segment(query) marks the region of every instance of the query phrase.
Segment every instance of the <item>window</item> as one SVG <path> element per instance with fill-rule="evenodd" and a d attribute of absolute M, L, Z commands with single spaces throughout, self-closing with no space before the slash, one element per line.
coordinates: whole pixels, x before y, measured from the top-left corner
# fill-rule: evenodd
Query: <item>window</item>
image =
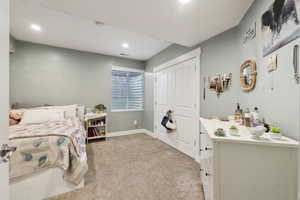
<path fill-rule="evenodd" d="M 112 70 L 112 111 L 128 111 L 143 110 L 144 106 L 144 72 L 142 71 L 118 67 L 114 67 Z"/>

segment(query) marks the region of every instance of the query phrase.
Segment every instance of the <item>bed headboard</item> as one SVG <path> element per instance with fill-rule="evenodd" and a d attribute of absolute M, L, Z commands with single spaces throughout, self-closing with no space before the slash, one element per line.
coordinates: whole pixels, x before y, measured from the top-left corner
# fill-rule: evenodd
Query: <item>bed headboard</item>
<path fill-rule="evenodd" d="M 44 107 L 52 106 L 54 105 L 46 104 L 35 104 L 23 103 L 19 103 L 17 102 L 11 105 L 11 109 L 29 109 L 33 108 Z"/>
<path fill-rule="evenodd" d="M 12 106 L 12 109 L 25 109 L 38 108 L 43 107 L 54 106 L 49 104 L 44 104 L 40 105 L 34 104 L 16 103 L 15 102 Z M 82 121 L 84 121 L 85 108 L 86 107 L 82 105 L 78 105 L 77 108 L 77 112 L 78 118 Z"/>

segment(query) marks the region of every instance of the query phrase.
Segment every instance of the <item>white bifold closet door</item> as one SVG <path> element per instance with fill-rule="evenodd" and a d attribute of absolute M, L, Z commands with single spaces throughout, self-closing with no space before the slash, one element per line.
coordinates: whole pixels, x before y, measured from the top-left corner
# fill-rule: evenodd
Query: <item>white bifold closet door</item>
<path fill-rule="evenodd" d="M 195 157 L 195 152 L 197 129 L 197 124 L 198 122 L 197 117 L 196 100 L 197 102 L 196 93 L 196 59 L 194 58 L 177 64 L 157 72 L 157 80 L 156 89 L 157 93 L 156 100 L 158 114 L 157 119 L 157 131 L 159 139 L 188 155 L 192 157 Z M 176 131 L 169 132 L 160 124 L 161 120 L 168 110 L 172 110 L 173 112 L 177 127 Z"/>

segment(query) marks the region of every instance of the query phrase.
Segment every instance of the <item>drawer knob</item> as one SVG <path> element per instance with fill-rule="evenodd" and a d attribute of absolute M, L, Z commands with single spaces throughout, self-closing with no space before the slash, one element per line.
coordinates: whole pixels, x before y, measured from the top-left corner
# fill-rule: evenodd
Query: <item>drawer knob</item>
<path fill-rule="evenodd" d="M 206 147 L 205 149 L 206 151 L 211 150 L 213 149 L 209 147 Z"/>
<path fill-rule="evenodd" d="M 205 132 L 200 132 L 200 136 L 201 135 L 205 134 Z"/>
<path fill-rule="evenodd" d="M 204 149 L 200 149 L 200 152 L 204 151 L 202 150 Z"/>
<path fill-rule="evenodd" d="M 200 172 L 204 171 L 204 170 L 200 168 Z"/>

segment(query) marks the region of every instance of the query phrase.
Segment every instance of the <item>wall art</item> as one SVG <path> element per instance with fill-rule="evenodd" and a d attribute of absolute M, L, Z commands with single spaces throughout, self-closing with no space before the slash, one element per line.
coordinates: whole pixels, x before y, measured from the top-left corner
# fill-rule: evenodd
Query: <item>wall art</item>
<path fill-rule="evenodd" d="M 220 95 L 220 94 L 224 92 L 230 86 L 232 79 L 232 73 L 224 73 L 223 75 L 219 74 L 218 76 L 210 77 L 208 77 L 208 85 L 209 89 L 216 91 L 218 98 Z"/>
<path fill-rule="evenodd" d="M 248 42 L 249 40 L 253 40 L 256 36 L 256 22 L 251 26 L 250 26 L 244 34 L 243 37 L 243 42 L 244 44 Z"/>
<path fill-rule="evenodd" d="M 300 23 L 299 19 L 300 7 L 300 0 L 275 0 L 273 4 L 269 8 L 262 16 L 262 27 L 261 25 L 263 48 L 263 57 L 268 55 L 296 39 L 300 36 Z"/>
<path fill-rule="evenodd" d="M 270 56 L 269 56 L 267 60 L 267 66 L 268 72 L 271 72 L 276 70 L 277 68 L 277 55 L 275 54 Z"/>

